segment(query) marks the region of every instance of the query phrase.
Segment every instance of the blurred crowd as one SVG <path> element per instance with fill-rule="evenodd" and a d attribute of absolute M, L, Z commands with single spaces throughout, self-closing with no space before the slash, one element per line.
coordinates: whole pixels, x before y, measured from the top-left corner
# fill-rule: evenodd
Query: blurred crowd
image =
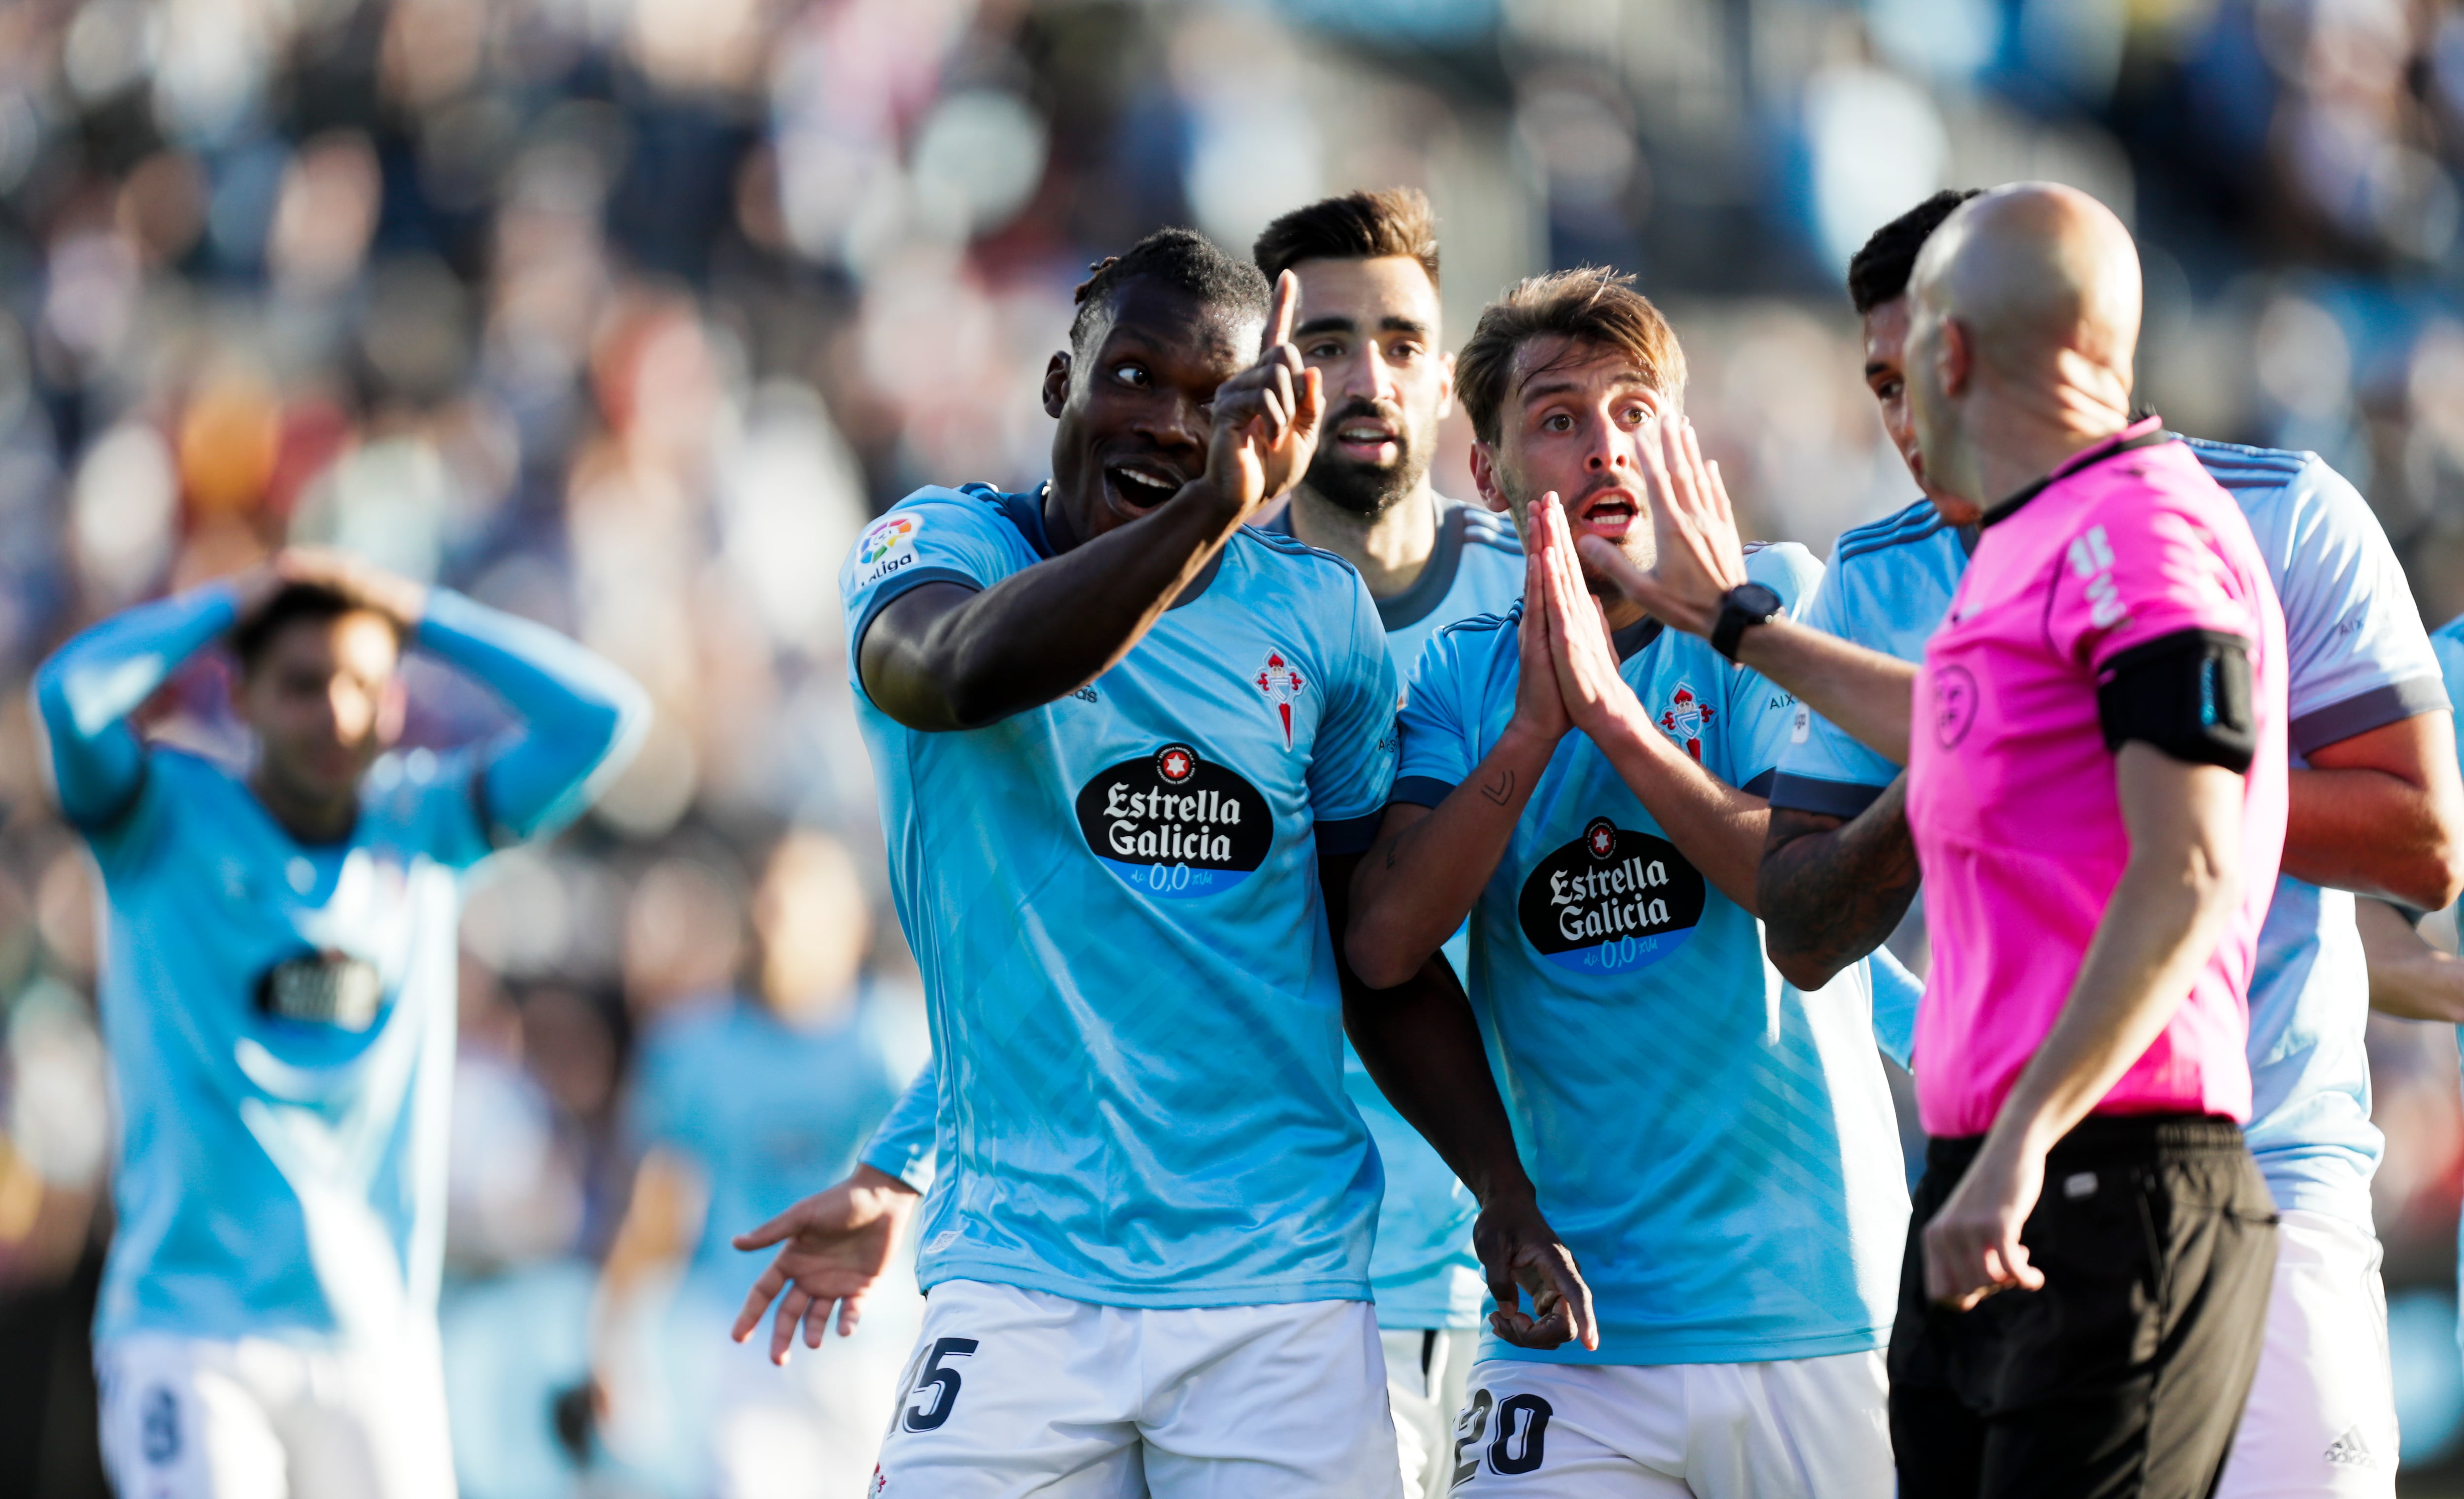
<path fill-rule="evenodd" d="M 2141 233 L 2149 285 L 2142 391 L 2185 430 L 2325 452 L 2378 507 L 2433 626 L 2464 603 L 2464 11 L 2417 0 L 0 0 L 0 1466 L 45 1494 L 97 1493 L 82 1326 L 107 1212 L 111 1115 L 92 1010 L 94 880 L 35 783 L 22 683 L 47 649 L 114 608 L 231 571 L 288 539 L 332 542 L 567 630 L 641 679 L 659 709 L 648 747 L 581 829 L 494 864 L 467 919 L 447 1331 L 459 1463 L 471 1496 L 857 1493 L 913 1314 L 889 1305 L 857 1339 L 774 1376 L 727 1350 L 720 1326 L 759 1262 L 715 1244 L 765 1205 L 729 1188 L 753 1160 L 787 1199 L 830 1180 L 922 1052 L 921 995 L 885 898 L 869 770 L 850 716 L 835 571 L 859 525 L 916 483 L 1039 478 L 1048 432 L 1035 391 L 1089 261 L 1161 223 L 1192 223 L 1238 249 L 1282 209 L 1351 186 L 1422 185 L 1441 219 L 1449 346 L 1504 282 L 1552 264 L 1617 263 L 1674 316 L 1695 371 L 1687 403 L 1761 532 L 1815 545 L 1913 496 L 1872 414 L 1839 274 L 1863 234 L 1937 187 L 2050 176 L 2097 192 Z M 2385 1022 L 2373 1038 L 2389 1155 L 2379 1191 L 2400 1348 L 2444 1394 L 2406 1419 L 2408 1462 L 2455 1437 L 2464 1393 L 2449 1335 L 2464 1127 L 2452 1034 Z M 799 1140 L 759 1139 L 694 1078 L 779 1049 L 760 1030 L 832 1041 L 839 1116 Z M 494 703 L 438 670 L 415 679 L 414 740 L 459 743 L 496 722 Z M 235 748 L 210 667 L 156 705 L 159 731 Z M 1460 422 L 1438 469 L 1441 490 L 1468 494 Z"/>

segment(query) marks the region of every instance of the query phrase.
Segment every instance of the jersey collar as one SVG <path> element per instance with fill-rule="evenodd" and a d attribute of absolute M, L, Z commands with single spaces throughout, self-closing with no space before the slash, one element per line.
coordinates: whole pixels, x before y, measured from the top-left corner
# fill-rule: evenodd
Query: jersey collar
<path fill-rule="evenodd" d="M 1056 556 L 1043 518 L 1050 485 L 1048 480 L 1025 493 L 999 493 L 994 496 L 1040 560 L 1048 560 Z M 1197 601 L 1208 588 L 1221 569 L 1229 542 L 1211 557 L 1199 575 L 1167 609 L 1176 609 Z"/>
<path fill-rule="evenodd" d="M 1459 574 L 1465 542 L 1465 505 L 1432 493 L 1431 499 L 1437 510 L 1435 545 L 1420 573 L 1409 586 L 1395 595 L 1374 601 L 1385 629 L 1390 632 L 1415 625 L 1434 611 L 1450 592 Z M 1291 521 L 1291 503 L 1288 499 L 1275 515 L 1258 524 L 1259 530 L 1298 540 Z"/>
<path fill-rule="evenodd" d="M 2025 486 L 1982 513 L 1980 527 L 1989 527 L 2009 518 L 2055 483 L 2119 453 L 2174 440 L 2172 435 L 2163 430 L 2161 418 L 2151 413 L 2107 438 L 2073 453 L 2045 475 Z"/>

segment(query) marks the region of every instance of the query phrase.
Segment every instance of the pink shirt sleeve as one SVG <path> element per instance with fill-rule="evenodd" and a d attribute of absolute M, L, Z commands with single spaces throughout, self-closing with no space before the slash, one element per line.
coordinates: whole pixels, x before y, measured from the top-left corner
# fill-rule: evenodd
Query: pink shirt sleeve
<path fill-rule="evenodd" d="M 2213 537 L 2197 518 L 2145 490 L 2131 485 L 2087 512 L 2051 583 L 2046 618 L 2048 640 L 2061 656 L 2093 672 L 2123 650 L 2185 630 L 2202 628 L 2252 639 L 2254 620 L 2245 586 Z"/>

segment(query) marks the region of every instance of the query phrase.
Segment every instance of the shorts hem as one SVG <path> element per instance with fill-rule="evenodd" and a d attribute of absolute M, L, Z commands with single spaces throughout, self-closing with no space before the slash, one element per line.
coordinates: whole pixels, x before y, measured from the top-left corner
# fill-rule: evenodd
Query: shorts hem
<path fill-rule="evenodd" d="M 952 1281 L 971 1281 L 1039 1292 L 1088 1305 L 1138 1310 L 1187 1310 L 1336 1301 L 1369 1302 L 1373 1299 L 1366 1280 L 1320 1279 L 1259 1282 L 1219 1287 L 1131 1287 L 1074 1279 L 1039 1268 L 1027 1268 L 995 1263 L 972 1263 L 944 1255 L 928 1269 L 919 1267 L 918 1284 L 926 1292 Z"/>

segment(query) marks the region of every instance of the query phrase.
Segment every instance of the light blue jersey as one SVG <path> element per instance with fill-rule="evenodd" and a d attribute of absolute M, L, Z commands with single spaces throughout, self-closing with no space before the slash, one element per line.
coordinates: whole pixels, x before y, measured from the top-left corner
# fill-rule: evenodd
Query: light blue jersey
<path fill-rule="evenodd" d="M 2190 445 L 2211 475 L 2237 498 L 2266 557 L 2284 610 L 2291 658 L 2291 740 L 2298 766 L 2301 754 L 2446 704 L 2435 662 L 2400 565 L 2365 499 L 2317 455 L 2192 440 Z M 2368 1186 L 2384 1143 L 2369 1118 L 2369 1079 L 2363 1039 L 2368 985 L 2349 893 L 2328 890 L 2281 875 L 2264 926 L 2250 997 L 2255 1111 L 2246 1135 L 2280 1207 L 2334 1213 L 2365 1228 L 2371 1223 Z M 1893 518 L 1842 534 L 1831 568 L 1803 617 L 1807 624 L 1905 660 L 1919 661 L 1965 567 L 1970 542 L 1923 500 Z M 1884 789 L 1899 770 L 1817 716 L 1805 714 L 1793 730 L 1772 795 L 1773 805 L 1853 817 Z"/>
<path fill-rule="evenodd" d="M 1485 1290 L 1470 1242 L 1477 1202 L 1422 1137 L 1395 1110 L 1346 1043 L 1345 1088 L 1368 1127 L 1385 1174 L 1370 1273 L 1381 1327 L 1405 1330 L 1478 1327 Z M 1439 497 L 1436 545 L 1423 571 L 1410 588 L 1375 604 L 1398 677 L 1406 677 L 1422 646 L 1439 628 L 1461 618 L 1506 609 L 1522 594 L 1524 552 L 1509 521 L 1484 509 Z M 864 1162 L 922 1189 L 930 1185 L 934 1167 L 935 1081 L 929 1069 L 910 1088 L 866 1149 Z M 1467 963 L 1467 928 L 1446 943 L 1446 954 L 1460 974 Z M 1288 509 L 1260 529 L 1289 538 Z"/>
<path fill-rule="evenodd" d="M 1479 1205 L 1429 1144 L 1394 1108 L 1347 1043 L 1344 1053 L 1346 1090 L 1368 1125 L 1386 1174 L 1371 1271 L 1381 1328 L 1401 1330 L 1478 1327 L 1486 1291 L 1470 1241 Z M 1410 587 L 1376 604 L 1397 671 L 1406 681 L 1426 642 L 1446 626 L 1475 615 L 1503 612 L 1523 596 L 1524 551 L 1510 520 L 1487 509 L 1440 497 L 1435 547 L 1421 574 Z M 1468 971 L 1468 927 L 1444 943 L 1444 954 L 1459 975 Z M 1289 535 L 1287 509 L 1266 528 Z"/>
<path fill-rule="evenodd" d="M 1595 1298 L 1601 1347 L 1532 1352 L 1485 1338 L 1482 1356 L 1607 1364 L 1740 1363 L 1881 1349 L 1891 1319 L 1908 1208 L 1891 1104 L 1874 1043 L 1864 966 L 1814 996 L 1788 987 L 1764 959 L 1759 923 L 1714 887 L 1671 842 L 1604 755 L 1581 734 L 1570 734 L 1555 752 L 1471 917 L 1470 992 L 1541 1207 L 1574 1253 Z M 1722 660 L 1704 641 L 1645 622 L 1617 635 L 1623 676 L 1662 730 L 1719 781 L 1759 792 L 1787 735 L 1795 701 L 1761 676 Z M 1474 770 L 1513 716 L 1520 604 L 1504 613 L 1443 629 L 1421 656 L 1406 701 L 1396 801 L 1436 806 Z M 1749 557 L 1749 573 L 1793 602 L 1818 572 L 1813 559 L 1795 545 L 1762 548 Z"/>
<path fill-rule="evenodd" d="M 231 770 L 193 755 L 142 741 L 125 719 L 175 669 L 232 625 L 232 596 L 213 587 L 120 615 L 72 641 L 37 673 L 34 695 L 62 807 L 84 834 L 103 875 L 108 918 L 99 1003 L 122 1119 L 114 1235 L 98 1316 L 99 1339 L 149 1331 L 209 1338 L 271 1335 L 384 1344 L 436 1315 L 454 1024 L 457 937 L 463 872 L 503 840 L 539 834 L 581 807 L 597 772 L 616 762 L 646 716 L 638 688 L 566 639 L 442 592 L 433 594 L 415 643 L 496 690 L 525 721 L 525 733 L 491 749 L 443 755 L 418 749 L 381 760 L 363 783 L 357 825 L 344 842 L 298 843 Z"/>
<path fill-rule="evenodd" d="M 674 1150 L 699 1172 L 706 1189 L 702 1231 L 685 1272 L 693 1286 L 722 1301 L 738 1300 L 759 1264 L 733 1247 L 729 1240 L 784 1211 L 820 1182 L 841 1179 L 922 1062 L 925 1041 L 879 1001 L 864 1000 L 850 1012 L 811 1029 L 788 1023 L 756 1001 L 721 998 L 695 1003 L 659 1025 L 643 1044 L 634 1102 L 634 1134 L 641 1144 Z"/>
<path fill-rule="evenodd" d="M 1397 680 L 1375 607 L 1354 571 L 1334 556 L 1244 528 L 1226 544 L 1194 597 L 1171 607 L 1122 662 L 1081 691 L 975 731 L 930 734 L 906 729 L 872 705 L 857 675 L 859 711 L 881 790 L 894 900 L 925 977 L 936 1059 L 939 1173 L 922 1211 L 919 1281 L 989 1280 L 1108 1306 L 1188 1307 L 1368 1298 L 1371 1227 L 1382 1183 L 1366 1130 L 1342 1087 L 1341 995 L 1319 887 L 1318 854 L 1364 849 L 1392 783 Z M 1037 495 L 920 490 L 865 531 L 842 572 L 852 673 L 866 628 L 889 601 L 927 582 L 987 588 L 1050 556 Z"/>

